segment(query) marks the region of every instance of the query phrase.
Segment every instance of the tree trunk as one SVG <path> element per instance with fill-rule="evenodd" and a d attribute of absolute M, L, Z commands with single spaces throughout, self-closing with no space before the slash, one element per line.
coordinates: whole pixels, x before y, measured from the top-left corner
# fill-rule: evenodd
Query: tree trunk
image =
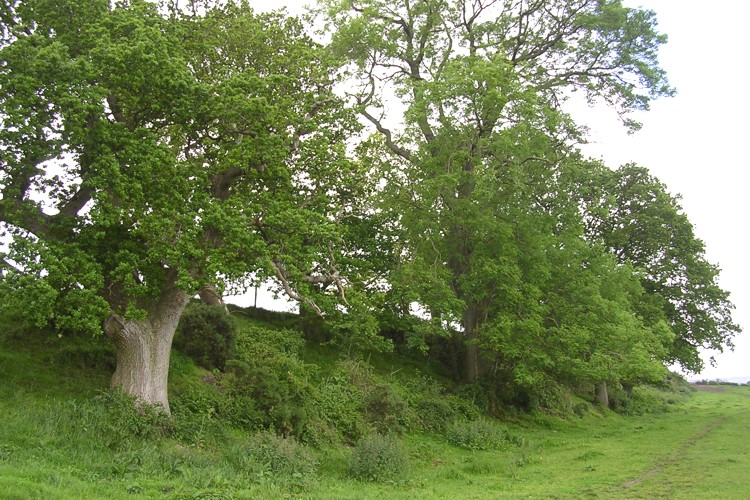
<path fill-rule="evenodd" d="M 189 300 L 189 295 L 176 288 L 170 288 L 147 312 L 147 317 L 142 320 L 124 318 L 112 312 L 105 322 L 105 330 L 108 336 L 113 339 L 116 346 L 116 369 L 111 382 L 111 387 L 120 389 L 146 403 L 160 405 L 168 413 L 170 412 L 167 388 L 170 353 L 174 334 L 181 315 Z"/>
<path fill-rule="evenodd" d="M 463 317 L 463 324 L 466 343 L 466 380 L 470 383 L 476 381 L 481 374 L 481 368 L 480 349 L 477 343 L 478 339 L 477 326 L 477 315 L 474 307 L 468 306 L 464 312 Z"/>
<path fill-rule="evenodd" d="M 228 314 L 229 312 L 227 307 L 223 300 L 221 295 L 218 291 L 215 286 L 211 285 L 205 285 L 198 293 L 200 299 L 204 304 L 212 306 L 220 307 Z"/>
<path fill-rule="evenodd" d="M 595 392 L 596 402 L 603 406 L 603 407 L 608 408 L 609 404 L 608 391 L 606 382 L 601 382 L 596 385 Z"/>

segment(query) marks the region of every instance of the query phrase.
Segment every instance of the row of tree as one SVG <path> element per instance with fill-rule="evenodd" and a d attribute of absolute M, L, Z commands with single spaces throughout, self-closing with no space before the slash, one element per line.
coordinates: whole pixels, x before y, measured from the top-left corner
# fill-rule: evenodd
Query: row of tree
<path fill-rule="evenodd" d="M 313 42 L 304 23 L 281 14 L 255 14 L 244 1 L 176 1 L 8 0 L 0 3 L 0 228 L 9 243 L 1 260 L 3 306 L 23 310 L 28 321 L 67 330 L 104 331 L 117 345 L 117 365 L 112 384 L 168 410 L 167 381 L 171 340 L 184 307 L 198 291 L 235 289 L 269 279 L 300 304 L 301 311 L 326 316 L 334 331 L 366 347 L 383 346 L 382 329 L 405 331 L 410 346 L 423 347 L 434 337 L 454 337 L 465 346 L 461 369 L 468 382 L 485 375 L 525 388 L 554 381 L 575 385 L 633 384 L 662 376 L 666 362 L 700 371 L 699 349 L 727 347 L 740 328 L 731 319 L 732 306 L 676 198 L 644 169 L 631 164 L 614 171 L 581 156 L 582 129 L 564 110 L 564 101 L 574 91 L 617 108 L 626 127 L 637 128 L 627 112 L 646 109 L 652 99 L 674 93 L 655 57 L 665 37 L 656 32 L 653 12 L 623 7 L 620 0 L 333 0 L 318 7 L 317 24 L 331 35 L 327 44 Z"/>

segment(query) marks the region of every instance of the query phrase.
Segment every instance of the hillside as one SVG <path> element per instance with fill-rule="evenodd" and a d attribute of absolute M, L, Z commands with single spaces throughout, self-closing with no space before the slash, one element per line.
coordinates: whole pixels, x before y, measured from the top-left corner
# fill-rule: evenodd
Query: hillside
<path fill-rule="evenodd" d="M 414 353 L 352 353 L 338 346 L 305 341 L 294 317 L 241 309 L 235 313 L 238 335 L 235 354 L 245 351 L 245 358 L 228 363 L 225 370 L 204 370 L 179 351 L 173 351 L 170 386 L 173 415 L 170 419 L 149 408 L 135 410 L 130 399 L 106 390 L 114 364 L 108 341 L 26 330 L 5 322 L 0 332 L 0 410 L 4 417 L 0 438 L 0 497 L 11 498 L 484 498 L 605 496 L 626 498 L 647 496 L 736 497 L 750 494 L 745 474 L 750 457 L 744 448 L 750 437 L 742 419 L 750 408 L 750 393 L 746 387 L 732 387 L 722 392 L 694 393 L 680 384 L 669 391 L 643 387 L 629 413 L 649 412 L 639 416 L 623 416 L 567 393 L 569 414 L 558 401 L 555 411 L 538 407 L 526 413 L 505 406 L 502 420 L 488 416 L 479 386 L 457 388 L 437 363 Z"/>

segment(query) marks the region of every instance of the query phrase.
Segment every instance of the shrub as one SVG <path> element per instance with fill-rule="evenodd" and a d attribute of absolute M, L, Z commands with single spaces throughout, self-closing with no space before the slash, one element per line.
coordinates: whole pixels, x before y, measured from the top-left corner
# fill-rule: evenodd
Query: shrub
<path fill-rule="evenodd" d="M 345 375 L 337 374 L 325 378 L 318 387 L 318 397 L 316 403 L 319 414 L 323 421 L 331 427 L 337 435 L 338 439 L 354 443 L 365 433 L 367 427 L 362 410 L 365 404 L 364 396 L 360 390 L 349 382 Z"/>
<path fill-rule="evenodd" d="M 368 419 L 377 431 L 383 433 L 387 433 L 394 432 L 400 434 L 404 432 L 407 424 L 408 406 L 404 399 L 388 385 L 384 384 L 377 384 L 369 388 L 365 398 L 365 411 Z"/>
<path fill-rule="evenodd" d="M 300 331 L 287 329 L 276 329 L 255 324 L 249 324 L 238 329 L 236 341 L 236 358 L 228 361 L 222 383 L 231 404 L 221 411 L 234 425 L 250 430 L 271 429 L 285 436 L 294 435 L 306 442 L 318 442 L 324 430 L 319 424 L 316 403 L 318 397 L 317 388 L 309 381 L 316 367 L 305 363 L 299 357 L 305 342 Z"/>
<path fill-rule="evenodd" d="M 70 400 L 66 408 L 56 416 L 62 431 L 60 435 L 65 437 L 66 445 L 75 448 L 94 446 L 100 446 L 114 450 L 128 449 L 131 443 L 137 440 L 151 441 L 167 435 L 170 431 L 170 419 L 160 406 L 141 402 L 117 389 L 111 391 L 103 392 L 88 401 Z"/>
<path fill-rule="evenodd" d="M 228 413 L 233 422 L 246 428 L 261 427 L 274 429 L 284 435 L 294 434 L 303 437 L 309 419 L 315 412 L 312 406 L 316 398 L 315 389 L 309 382 L 307 377 L 312 368 L 299 360 L 283 354 L 270 351 L 267 356 L 240 360 L 231 360 L 227 365 L 228 374 L 227 381 L 229 395 L 233 400 L 233 406 Z"/>
<path fill-rule="evenodd" d="M 235 466 L 249 474 L 256 482 L 263 482 L 267 481 L 304 488 L 316 478 L 318 463 L 314 456 L 306 447 L 290 437 L 281 437 L 266 431 L 257 434 L 241 445 L 235 446 L 228 454 L 229 461 Z"/>
<path fill-rule="evenodd" d="M 184 388 L 170 398 L 172 414 L 171 423 L 171 436 L 183 443 L 200 446 L 213 443 L 220 442 L 224 439 L 224 426 L 226 422 L 222 422 L 219 417 L 226 417 L 228 410 L 233 404 L 227 394 L 220 391 L 213 387 L 189 386 Z"/>
<path fill-rule="evenodd" d="M 450 443 L 455 446 L 474 451 L 481 450 L 500 449 L 513 440 L 506 429 L 502 428 L 490 421 L 483 419 L 469 421 L 463 420 L 455 422 L 447 431 L 447 438 Z"/>
<path fill-rule="evenodd" d="M 540 410 L 551 415 L 562 417 L 569 417 L 573 412 L 573 408 L 569 390 L 557 383 L 548 379 L 544 383 L 540 384 L 530 391 L 530 405 L 532 409 Z"/>
<path fill-rule="evenodd" d="M 238 329 L 236 337 L 236 357 L 241 360 L 266 355 L 270 352 L 284 354 L 290 357 L 298 358 L 304 350 L 305 342 L 303 335 L 299 330 L 270 328 L 254 324 L 247 324 Z"/>
<path fill-rule="evenodd" d="M 459 419 L 475 420 L 480 414 L 478 408 L 469 401 L 457 395 L 445 393 L 444 388 L 436 381 L 430 377 L 417 375 L 406 382 L 406 395 L 408 403 L 414 416 L 413 423 L 420 430 L 445 434 L 450 427 Z"/>
<path fill-rule="evenodd" d="M 392 432 L 401 433 L 409 427 L 412 413 L 406 400 L 389 384 L 383 382 L 381 378 L 376 376 L 373 372 L 372 366 L 363 361 L 346 360 L 339 363 L 340 372 L 345 379 L 362 397 L 362 405 L 360 410 L 369 426 L 378 432 L 388 433 Z"/>
<path fill-rule="evenodd" d="M 672 393 L 664 391 L 652 386 L 638 386 L 633 389 L 631 396 L 627 396 L 623 390 L 616 387 L 614 391 L 610 391 L 610 400 L 613 410 L 619 413 L 632 416 L 650 413 L 662 413 L 670 410 L 670 405 L 677 402 L 679 398 Z"/>
<path fill-rule="evenodd" d="M 408 458 L 401 445 L 400 441 L 393 435 L 372 434 L 361 438 L 354 451 L 349 464 L 349 472 L 355 478 L 360 480 L 378 482 L 393 482 L 405 479 L 408 475 L 409 465 Z"/>
<path fill-rule="evenodd" d="M 178 326 L 174 342 L 175 348 L 188 355 L 199 365 L 210 370 L 216 369 L 223 370 L 227 361 L 232 355 L 235 343 L 236 329 L 232 318 L 221 308 L 198 303 L 191 303 L 184 312 Z"/>

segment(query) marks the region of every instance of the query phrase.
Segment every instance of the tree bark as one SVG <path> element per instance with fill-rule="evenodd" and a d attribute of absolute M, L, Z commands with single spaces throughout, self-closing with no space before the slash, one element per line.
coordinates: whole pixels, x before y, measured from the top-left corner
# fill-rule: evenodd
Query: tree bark
<path fill-rule="evenodd" d="M 111 382 L 111 388 L 119 388 L 143 402 L 160 405 L 166 412 L 170 412 L 167 387 L 170 355 L 173 337 L 181 315 L 190 298 L 185 292 L 176 288 L 171 288 L 147 310 L 146 319 L 127 319 L 113 312 L 105 322 L 105 332 L 114 341 L 116 348 L 116 369 Z"/>
<path fill-rule="evenodd" d="M 223 300 L 221 295 L 214 285 L 205 285 L 198 293 L 200 299 L 204 304 L 212 306 L 220 307 L 228 314 L 229 312 L 227 306 Z"/>
<path fill-rule="evenodd" d="M 479 337 L 477 331 L 477 315 L 475 310 L 472 306 L 468 306 L 464 312 L 463 317 L 464 332 L 466 343 L 466 381 L 470 383 L 476 381 L 481 374 L 481 368 L 480 349 L 477 343 Z"/>
<path fill-rule="evenodd" d="M 596 402 L 603 406 L 603 407 L 608 408 L 609 406 L 608 390 L 606 382 L 600 382 L 596 385 L 595 392 Z"/>

